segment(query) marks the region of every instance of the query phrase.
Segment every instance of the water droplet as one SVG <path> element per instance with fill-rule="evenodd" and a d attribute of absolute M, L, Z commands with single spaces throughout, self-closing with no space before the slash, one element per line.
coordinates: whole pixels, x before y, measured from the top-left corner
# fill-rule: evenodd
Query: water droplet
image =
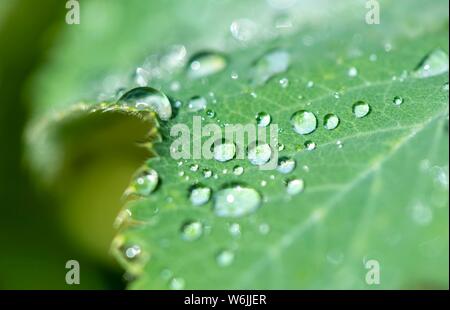
<path fill-rule="evenodd" d="M 419 78 L 426 78 L 438 75 L 448 71 L 449 60 L 448 56 L 446 52 L 440 49 L 436 49 L 431 52 L 423 58 L 416 68 L 414 69 L 413 76 Z"/>
<path fill-rule="evenodd" d="M 230 234 L 235 237 L 237 237 L 241 235 L 241 228 L 239 224 L 237 223 L 232 223 L 234 224 L 230 224 L 229 229 Z"/>
<path fill-rule="evenodd" d="M 279 83 L 282 88 L 287 88 L 289 84 L 289 80 L 287 78 L 283 78 L 279 80 Z"/>
<path fill-rule="evenodd" d="M 404 99 L 403 98 L 399 96 L 395 96 L 393 100 L 394 105 L 398 106 L 402 104 L 404 101 Z"/>
<path fill-rule="evenodd" d="M 221 54 L 214 52 L 201 52 L 192 56 L 188 63 L 187 73 L 189 77 L 195 79 L 209 76 L 218 72 L 224 69 L 227 65 L 227 61 L 225 57 Z"/>
<path fill-rule="evenodd" d="M 141 253 L 141 248 L 137 245 L 132 245 L 134 246 L 127 247 L 124 252 L 126 258 L 130 260 L 132 260 L 138 257 Z"/>
<path fill-rule="evenodd" d="M 287 182 L 286 187 L 287 193 L 290 195 L 295 195 L 302 192 L 304 189 L 304 181 L 301 179 L 292 179 Z"/>
<path fill-rule="evenodd" d="M 377 61 L 377 55 L 376 54 L 372 54 L 369 56 L 369 60 L 373 62 Z"/>
<path fill-rule="evenodd" d="M 249 147 L 248 154 L 248 158 L 250 162 L 254 165 L 262 165 L 266 163 L 270 160 L 272 153 L 271 147 L 267 144 L 259 144 L 261 145 L 256 144 L 256 145 Z"/>
<path fill-rule="evenodd" d="M 200 96 L 193 96 L 189 101 L 188 106 L 188 110 L 191 112 L 196 112 L 205 109 L 207 105 L 207 101 L 204 97 Z"/>
<path fill-rule="evenodd" d="M 296 163 L 294 159 L 286 157 L 283 157 L 279 159 L 277 170 L 282 173 L 286 174 L 290 173 L 295 169 Z"/>
<path fill-rule="evenodd" d="M 233 263 L 234 259 L 234 254 L 232 251 L 228 250 L 222 250 L 216 257 L 217 264 L 221 267 L 225 267 L 230 265 Z"/>
<path fill-rule="evenodd" d="M 308 81 L 306 85 L 308 87 L 306 88 L 310 88 L 314 87 L 314 82 L 312 81 Z"/>
<path fill-rule="evenodd" d="M 414 204 L 411 209 L 411 216 L 412 218 L 417 224 L 422 225 L 427 225 L 432 221 L 433 217 L 433 213 L 431 208 L 426 206 L 419 202 L 415 204 Z"/>
<path fill-rule="evenodd" d="M 362 101 L 359 101 L 354 104 L 353 103 L 352 111 L 353 109 L 353 113 L 357 118 L 361 118 L 364 117 L 369 114 L 370 110 L 370 105 Z"/>
<path fill-rule="evenodd" d="M 205 169 L 202 171 L 203 173 L 204 178 L 210 178 L 212 175 L 212 171 L 209 169 Z"/>
<path fill-rule="evenodd" d="M 169 284 L 170 289 L 175 290 L 183 290 L 185 286 L 185 280 L 182 278 L 176 277 L 178 278 L 172 278 L 172 279 Z"/>
<path fill-rule="evenodd" d="M 251 188 L 237 185 L 222 189 L 216 193 L 215 197 L 214 206 L 214 211 L 217 216 L 224 217 L 240 217 L 254 212 L 260 206 L 261 202 L 261 197 L 259 193 L 255 190 Z"/>
<path fill-rule="evenodd" d="M 197 164 L 193 164 L 191 165 L 190 166 L 190 170 L 194 172 L 198 171 L 199 165 Z"/>
<path fill-rule="evenodd" d="M 268 113 L 264 112 L 259 112 L 256 116 L 256 122 L 259 128 L 260 127 L 264 127 L 268 126 L 271 122 L 271 117 Z"/>
<path fill-rule="evenodd" d="M 447 81 L 442 87 L 443 91 L 444 91 L 448 92 L 449 90 L 449 84 Z"/>
<path fill-rule="evenodd" d="M 356 77 L 358 74 L 358 70 L 354 67 L 350 67 L 352 68 L 349 68 L 348 72 L 348 76 L 351 77 Z"/>
<path fill-rule="evenodd" d="M 253 67 L 252 78 L 252 83 L 255 85 L 262 85 L 275 75 L 286 71 L 289 65 L 290 59 L 289 55 L 286 51 L 282 50 L 272 50 L 264 55 L 256 61 Z"/>
<path fill-rule="evenodd" d="M 232 35 L 236 40 L 241 41 L 248 41 L 252 39 L 255 35 L 257 32 L 257 26 L 252 20 L 246 19 L 238 19 L 234 21 L 233 21 L 230 26 L 230 31 Z"/>
<path fill-rule="evenodd" d="M 219 143 L 215 143 L 213 147 L 213 155 L 214 159 L 221 162 L 225 162 L 230 160 L 233 159 L 236 153 L 236 146 L 234 143 L 230 142 L 221 142 Z"/>
<path fill-rule="evenodd" d="M 317 121 L 316 116 L 312 113 L 307 111 L 301 110 L 296 112 L 291 116 L 290 121 L 295 131 L 299 134 L 304 135 L 312 133 L 316 129 L 317 125 Z"/>
<path fill-rule="evenodd" d="M 267 223 L 263 223 L 259 225 L 258 229 L 261 234 L 266 235 L 270 232 L 270 227 Z"/>
<path fill-rule="evenodd" d="M 190 190 L 190 199 L 191 203 L 195 206 L 199 206 L 204 204 L 208 202 L 211 196 L 211 189 L 200 185 L 195 185 L 197 186 L 193 186 Z"/>
<path fill-rule="evenodd" d="M 131 184 L 126 193 L 127 194 L 133 193 L 142 196 L 148 196 L 154 191 L 158 184 L 159 179 L 158 174 L 155 170 L 151 169 L 147 169 L 138 174 L 138 175 L 135 179 Z"/>
<path fill-rule="evenodd" d="M 243 174 L 244 170 L 245 169 L 241 166 L 235 166 L 233 169 L 233 171 L 234 175 L 235 175 L 239 176 Z"/>
<path fill-rule="evenodd" d="M 231 78 L 234 80 L 238 79 L 239 77 L 238 73 L 236 72 L 232 72 L 231 74 Z"/>
<path fill-rule="evenodd" d="M 314 150 L 316 147 L 316 143 L 312 141 L 309 140 L 305 142 L 304 145 L 307 150 L 310 151 Z"/>
<path fill-rule="evenodd" d="M 283 151 L 285 147 L 285 145 L 281 143 L 277 143 L 277 147 L 278 151 Z"/>
<path fill-rule="evenodd" d="M 203 226 L 200 222 L 196 221 L 195 221 L 184 223 L 181 229 L 182 237 L 182 239 L 188 241 L 192 241 L 196 240 L 200 238 L 203 232 Z"/>
<path fill-rule="evenodd" d="M 264 187 L 267 185 L 267 181 L 263 180 L 260 182 L 260 184 L 263 188 Z"/>
<path fill-rule="evenodd" d="M 172 108 L 169 100 L 166 95 L 159 91 L 153 88 L 149 87 L 139 87 L 131 90 L 127 92 L 118 100 L 118 104 L 133 108 L 137 110 L 144 111 L 154 111 L 158 115 L 161 120 L 167 120 L 171 118 L 172 114 Z"/>
<path fill-rule="evenodd" d="M 324 127 L 329 130 L 332 130 L 338 127 L 340 121 L 338 117 L 334 114 L 326 114 L 324 118 Z"/>
<path fill-rule="evenodd" d="M 216 113 L 212 110 L 207 110 L 206 113 L 209 118 L 214 118 L 216 115 Z"/>
<path fill-rule="evenodd" d="M 336 143 L 337 146 L 340 150 L 343 146 L 343 144 L 341 140 L 338 140 Z"/>

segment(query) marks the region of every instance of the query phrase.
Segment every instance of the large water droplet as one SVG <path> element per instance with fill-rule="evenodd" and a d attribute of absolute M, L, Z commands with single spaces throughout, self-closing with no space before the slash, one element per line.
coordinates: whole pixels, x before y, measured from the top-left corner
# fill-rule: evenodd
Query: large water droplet
<path fill-rule="evenodd" d="M 221 217 L 240 217 L 254 212 L 260 205 L 261 201 L 261 197 L 259 193 L 255 190 L 251 188 L 238 185 L 235 185 L 221 190 L 216 193 L 215 197 L 214 206 L 214 210 L 215 214 Z"/>
<path fill-rule="evenodd" d="M 211 196 L 211 190 L 210 188 L 199 185 L 195 186 L 190 189 L 190 200 L 193 205 L 198 206 L 202 205 L 208 202 Z"/>
<path fill-rule="evenodd" d="M 303 110 L 301 110 L 296 112 L 291 116 L 290 121 L 295 131 L 299 134 L 304 135 L 312 133 L 316 129 L 317 125 L 317 121 L 316 117 L 313 113 Z"/>
<path fill-rule="evenodd" d="M 127 190 L 125 194 L 136 194 L 142 196 L 147 196 L 152 193 L 155 189 L 158 183 L 159 177 L 156 171 L 152 169 L 141 171 L 138 175 Z"/>
<path fill-rule="evenodd" d="M 248 158 L 250 162 L 254 165 L 262 165 L 266 163 L 270 160 L 272 154 L 272 150 L 270 146 L 267 144 L 259 144 L 261 145 L 256 144 L 256 145 L 249 147 L 248 154 Z"/>
<path fill-rule="evenodd" d="M 181 231 L 182 239 L 188 241 L 192 241 L 196 240 L 200 238 L 203 232 L 203 226 L 200 222 L 196 221 L 191 221 L 193 222 L 188 222 L 182 225 Z"/>
<path fill-rule="evenodd" d="M 279 159 L 277 170 L 282 173 L 287 174 L 291 172 L 295 169 L 296 164 L 295 160 L 287 157 L 283 157 Z"/>
<path fill-rule="evenodd" d="M 193 96 L 189 101 L 188 106 L 188 110 L 191 112 L 195 112 L 200 111 L 205 109 L 207 105 L 207 101 L 204 97 L 200 96 Z"/>
<path fill-rule="evenodd" d="M 440 49 L 436 49 L 431 52 L 423 58 L 416 68 L 414 69 L 413 76 L 419 78 L 426 78 L 438 75 L 444 73 L 448 71 L 449 60 L 448 56 L 446 52 Z"/>
<path fill-rule="evenodd" d="M 148 111 L 155 111 L 161 120 L 167 120 L 171 118 L 172 114 L 172 108 L 169 100 L 166 95 L 159 91 L 153 88 L 149 87 L 139 87 L 131 90 L 127 92 L 118 100 L 118 104 L 133 108 L 137 110 Z"/>
<path fill-rule="evenodd" d="M 259 112 L 256 116 L 256 122 L 259 127 L 267 127 L 271 122 L 271 117 L 268 113 L 264 112 Z"/>
<path fill-rule="evenodd" d="M 288 69 L 290 58 L 288 52 L 281 50 L 273 50 L 264 55 L 256 61 L 253 67 L 252 72 L 252 83 L 255 85 L 261 85 L 263 84 L 276 74 L 284 72 Z"/>
<path fill-rule="evenodd" d="M 352 107 L 353 113 L 357 118 L 361 118 L 364 117 L 369 114 L 370 110 L 370 105 L 362 101 L 357 101 Z"/>
<path fill-rule="evenodd" d="M 214 52 L 200 52 L 191 57 L 188 63 L 187 73 L 189 77 L 194 79 L 199 78 L 206 77 L 216 73 L 222 70 L 226 67 L 227 63 L 226 58 L 222 54 Z"/>
<path fill-rule="evenodd" d="M 338 117 L 334 114 L 326 114 L 324 118 L 324 127 L 329 130 L 332 130 L 338 127 L 340 121 Z"/>
<path fill-rule="evenodd" d="M 301 179 L 292 179 L 287 182 L 286 187 L 287 193 L 290 195 L 295 195 L 302 192 L 304 189 L 304 181 Z"/>
<path fill-rule="evenodd" d="M 234 143 L 230 142 L 222 141 L 224 142 L 215 143 L 213 146 L 213 155 L 214 159 L 221 162 L 225 162 L 230 160 L 233 159 L 236 153 L 236 146 Z"/>
<path fill-rule="evenodd" d="M 216 257 L 217 264 L 221 267 L 225 267 L 230 265 L 233 263 L 234 259 L 234 254 L 232 251 L 228 250 L 222 250 Z"/>

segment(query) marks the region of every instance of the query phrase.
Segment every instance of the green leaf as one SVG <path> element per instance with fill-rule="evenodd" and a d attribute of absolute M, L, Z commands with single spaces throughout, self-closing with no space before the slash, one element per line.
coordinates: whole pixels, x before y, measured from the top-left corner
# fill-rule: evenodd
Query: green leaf
<path fill-rule="evenodd" d="M 181 69 L 151 80 L 149 85 L 183 103 L 173 118 L 158 127 L 163 140 L 154 146 L 157 156 L 148 160 L 145 166 L 157 171 L 160 183 L 152 194 L 128 202 L 120 216 L 122 227 L 113 243 L 113 252 L 133 279 L 129 287 L 135 289 L 185 288 L 190 289 L 329 289 L 448 287 L 448 92 L 448 57 L 442 59 L 442 52 L 448 56 L 448 16 L 441 12 L 449 8 L 445 0 L 428 5 L 418 1 L 381 2 L 381 25 L 367 25 L 364 19 L 366 12 L 363 4 L 355 2 L 331 15 L 321 11 L 324 7 L 308 2 L 303 8 L 319 14 L 289 32 L 223 48 L 231 40 L 226 34 L 226 25 L 240 14 L 262 15 L 261 23 L 268 23 L 274 17 L 268 7 L 243 3 L 231 13 L 223 8 L 233 8 L 235 2 L 208 2 L 209 12 L 202 18 L 196 19 L 205 2 L 178 2 L 163 6 L 175 16 L 169 21 L 154 13 L 142 11 L 143 17 L 160 17 L 137 28 L 137 32 L 118 42 L 118 47 L 131 53 L 131 59 L 144 50 L 141 31 L 147 30 L 160 51 L 168 44 L 183 43 L 191 56 L 197 51 L 216 50 L 225 54 L 227 64 L 224 70 L 202 79 L 192 79 Z M 277 138 L 285 147 L 279 155 L 296 159 L 296 169 L 289 174 L 260 170 L 246 159 L 221 162 L 213 160 L 174 160 L 169 149 L 175 138 L 170 136 L 170 129 L 176 124 L 185 124 L 192 128 L 194 114 L 202 116 L 202 124 L 255 124 L 255 117 L 260 111 L 270 114 L 272 123 L 282 128 Z M 218 217 L 212 208 L 221 189 L 237 182 L 255 190 L 263 197 L 260 207 L 250 214 L 234 218 Z M 92 88 L 87 81 L 73 82 L 81 73 L 80 67 L 69 70 L 66 90 L 56 90 L 44 80 L 60 76 L 59 68 L 48 72 L 39 80 L 46 88 L 38 110 L 64 102 L 63 98 L 80 98 L 78 93 Z M 273 50 L 287 51 L 290 61 L 288 69 L 268 78 L 256 78 L 255 61 Z M 310 111 L 318 117 L 318 128 L 309 135 L 300 135 L 293 130 L 289 118 L 300 109 Z M 115 50 L 105 58 L 82 56 L 91 60 L 80 62 L 81 69 L 93 64 L 96 74 L 109 65 L 128 66 Z M 413 71 L 438 49 L 442 50 L 436 65 L 447 67 L 442 73 L 423 78 Z M 212 189 L 212 198 L 206 205 L 194 206 L 189 199 L 189 191 L 199 183 Z M 366 264 L 370 260 L 378 261 L 381 268 L 381 284 L 371 286 L 366 283 Z M 189 112 L 188 101 L 194 96 L 202 96 L 208 100 L 207 108 L 216 114 L 210 118 L 206 111 Z M 137 1 L 127 7 L 118 5 L 113 11 L 121 19 L 142 9 Z M 305 188 L 297 195 L 287 195 L 286 182 L 292 179 L 303 179 Z M 352 109 L 359 100 L 367 103 L 371 109 L 365 117 L 356 118 Z M 336 129 L 328 130 L 323 127 L 323 118 L 331 112 L 341 120 Z M 292 21 L 305 15 L 300 7 L 292 10 Z M 237 164 L 245 169 L 239 177 L 232 172 Z M 317 147 L 309 152 L 303 145 L 312 140 Z M 203 169 L 210 169 L 217 177 L 204 178 Z M 183 237 L 183 229 L 190 223 L 201 223 L 188 227 L 189 238 Z M 180 91 L 173 90 L 173 81 L 180 83 Z M 94 11 L 102 2 L 98 1 L 88 9 Z M 161 29 L 145 28 L 155 24 L 161 25 Z M 116 32 L 126 33 L 134 24 Z M 396 96 L 402 99 L 401 105 L 394 104 Z M 208 44 L 213 36 L 219 43 Z M 168 29 L 181 29 L 175 35 Z M 230 78 L 237 72 L 238 79 Z"/>

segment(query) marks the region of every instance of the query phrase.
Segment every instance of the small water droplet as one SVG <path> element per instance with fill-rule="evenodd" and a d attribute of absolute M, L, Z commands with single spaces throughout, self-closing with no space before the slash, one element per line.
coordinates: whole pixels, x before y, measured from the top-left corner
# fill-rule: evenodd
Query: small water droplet
<path fill-rule="evenodd" d="M 356 77 L 358 74 L 358 70 L 354 67 L 350 67 L 352 68 L 349 68 L 348 72 L 348 76 L 351 77 Z"/>
<path fill-rule="evenodd" d="M 310 80 L 311 81 L 308 81 L 306 85 L 308 87 L 306 88 L 310 88 L 314 87 L 314 82 Z"/>
<path fill-rule="evenodd" d="M 191 112 L 196 112 L 205 109 L 207 105 L 207 101 L 204 97 L 200 96 L 193 96 L 189 101 L 188 106 L 188 110 Z"/>
<path fill-rule="evenodd" d="M 159 91 L 153 88 L 149 87 L 139 87 L 131 90 L 127 92 L 119 99 L 117 103 L 140 111 L 154 111 L 158 116 L 161 120 L 167 120 L 171 118 L 172 114 L 172 108 L 169 100 L 166 95 Z"/>
<path fill-rule="evenodd" d="M 216 193 L 214 201 L 214 211 L 217 216 L 224 217 L 240 217 L 254 212 L 260 206 L 261 202 L 261 197 L 259 193 L 255 190 L 251 188 L 238 185 L 234 185 L 220 190 Z"/>
<path fill-rule="evenodd" d="M 443 91 L 444 91 L 448 92 L 449 90 L 449 84 L 447 81 L 442 87 Z"/>
<path fill-rule="evenodd" d="M 258 228 L 259 232 L 263 235 L 267 235 L 270 231 L 270 227 L 267 223 L 263 223 L 261 224 L 260 224 Z"/>
<path fill-rule="evenodd" d="M 190 166 L 190 170 L 194 172 L 198 171 L 199 165 L 197 164 L 193 164 L 191 165 Z"/>
<path fill-rule="evenodd" d="M 210 178 L 212 175 L 212 171 L 209 169 L 205 169 L 201 172 L 203 173 L 203 177 L 206 178 Z"/>
<path fill-rule="evenodd" d="M 369 104 L 368 104 L 363 101 L 359 101 L 352 105 L 353 114 L 358 118 L 360 118 L 364 117 L 369 114 L 370 110 L 370 108 Z"/>
<path fill-rule="evenodd" d="M 301 179 L 293 179 L 288 181 L 287 180 L 286 189 L 287 193 L 290 195 L 295 195 L 299 193 L 303 192 L 304 188 L 304 181 Z"/>
<path fill-rule="evenodd" d="M 293 127 L 295 132 L 302 135 L 310 134 L 310 133 L 314 132 L 317 126 L 317 121 L 316 117 L 313 113 L 303 110 L 301 110 L 296 112 L 291 116 L 290 121 Z"/>
<path fill-rule="evenodd" d="M 141 253 L 141 248 L 137 245 L 132 245 L 134 246 L 127 247 L 124 252 L 125 256 L 128 260 L 132 260 L 138 257 Z"/>
<path fill-rule="evenodd" d="M 260 127 L 264 127 L 268 126 L 271 122 L 271 117 L 268 113 L 264 112 L 259 112 L 256 116 L 256 122 L 259 128 Z"/>
<path fill-rule="evenodd" d="M 267 181 L 263 180 L 260 182 L 260 184 L 263 188 L 264 187 L 267 185 Z"/>
<path fill-rule="evenodd" d="M 283 157 L 279 159 L 277 170 L 282 173 L 285 174 L 291 173 L 295 168 L 296 164 L 295 160 L 291 158 L 285 157 Z"/>
<path fill-rule="evenodd" d="M 241 166 L 235 166 L 233 169 L 233 171 L 234 175 L 235 175 L 239 176 L 243 174 L 244 170 L 245 169 Z"/>
<path fill-rule="evenodd" d="M 279 83 L 282 88 L 287 88 L 289 84 L 289 80 L 287 78 L 283 78 L 279 80 Z"/>
<path fill-rule="evenodd" d="M 403 98 L 399 96 L 395 96 L 393 100 L 394 105 L 399 106 L 404 102 L 404 99 Z"/>
<path fill-rule="evenodd" d="M 267 144 L 257 144 L 248 148 L 248 158 L 250 162 L 254 165 L 262 165 L 266 163 L 270 160 L 272 154 L 272 150 L 270 146 Z"/>
<path fill-rule="evenodd" d="M 446 52 L 440 49 L 435 49 L 424 57 L 415 69 L 414 68 L 413 76 L 417 78 L 426 78 L 438 75 L 448 71 L 449 61 L 448 56 Z"/>
<path fill-rule="evenodd" d="M 414 204 L 411 209 L 411 216 L 414 221 L 418 224 L 423 226 L 427 225 L 432 221 L 433 217 L 433 213 L 431 208 L 426 206 L 419 202 L 415 204 Z"/>
<path fill-rule="evenodd" d="M 281 50 L 274 50 L 267 53 L 257 60 L 254 64 L 252 71 L 252 83 L 255 85 L 262 85 L 275 75 L 286 71 L 289 65 L 290 59 L 288 52 Z"/>
<path fill-rule="evenodd" d="M 228 250 L 222 250 L 216 257 L 216 261 L 219 266 L 222 267 L 226 267 L 232 264 L 234 260 L 234 254 L 232 251 Z"/>
<path fill-rule="evenodd" d="M 329 130 L 332 130 L 338 127 L 340 121 L 338 117 L 334 114 L 326 114 L 324 118 L 324 127 Z"/>
<path fill-rule="evenodd" d="M 241 228 L 239 224 L 237 223 L 231 223 L 229 227 L 229 231 L 232 236 L 237 237 L 241 235 Z"/>
<path fill-rule="evenodd" d="M 230 31 L 232 35 L 236 40 L 241 41 L 248 41 L 250 40 L 256 35 L 257 31 L 257 25 L 251 20 L 243 18 L 244 19 L 238 19 L 232 22 L 230 26 Z"/>
<path fill-rule="evenodd" d="M 231 74 L 231 78 L 234 80 L 238 79 L 239 77 L 238 73 L 236 72 L 232 72 Z"/>
<path fill-rule="evenodd" d="M 306 150 L 311 151 L 315 149 L 316 147 L 316 143 L 312 141 L 309 140 L 305 142 L 304 145 L 306 149 Z"/>
<path fill-rule="evenodd" d="M 372 54 L 369 56 L 369 60 L 373 62 L 377 61 L 377 55 L 376 54 Z"/>
<path fill-rule="evenodd" d="M 206 77 L 221 71 L 226 67 L 227 63 L 225 56 L 219 53 L 213 52 L 201 52 L 192 56 L 188 63 L 187 72 L 188 76 L 194 79 Z"/>
<path fill-rule="evenodd" d="M 190 195 L 189 197 L 191 202 L 194 206 L 198 206 L 202 205 L 206 203 L 210 200 L 211 194 L 211 189 L 200 185 L 196 185 L 190 188 Z"/>
<path fill-rule="evenodd" d="M 338 140 L 336 143 L 337 146 L 340 150 L 343 146 L 343 144 L 341 140 Z"/>
<path fill-rule="evenodd" d="M 217 115 L 216 114 L 213 110 L 208 110 L 207 109 L 206 114 L 209 118 L 213 118 Z"/>
<path fill-rule="evenodd" d="M 285 147 L 285 145 L 281 143 L 277 143 L 277 147 L 278 151 L 283 151 Z"/>
<path fill-rule="evenodd" d="M 225 162 L 230 160 L 233 159 L 236 153 L 236 147 L 235 143 L 222 141 L 223 142 L 215 143 L 213 146 L 213 155 L 214 159 L 221 162 Z"/>
<path fill-rule="evenodd" d="M 182 227 L 181 230 L 182 239 L 188 241 L 193 241 L 199 239 L 203 233 L 203 226 L 200 222 L 196 221 L 186 222 Z"/>
<path fill-rule="evenodd" d="M 172 278 L 171 282 L 170 280 L 169 286 L 171 290 L 183 290 L 185 286 L 185 280 L 183 278 L 175 277 L 177 278 Z"/>
<path fill-rule="evenodd" d="M 151 169 L 147 169 L 138 174 L 138 175 L 135 179 L 131 184 L 126 194 L 130 194 L 131 193 L 136 194 L 142 196 L 148 196 L 154 191 L 158 184 L 159 179 L 158 174 L 155 170 Z"/>

